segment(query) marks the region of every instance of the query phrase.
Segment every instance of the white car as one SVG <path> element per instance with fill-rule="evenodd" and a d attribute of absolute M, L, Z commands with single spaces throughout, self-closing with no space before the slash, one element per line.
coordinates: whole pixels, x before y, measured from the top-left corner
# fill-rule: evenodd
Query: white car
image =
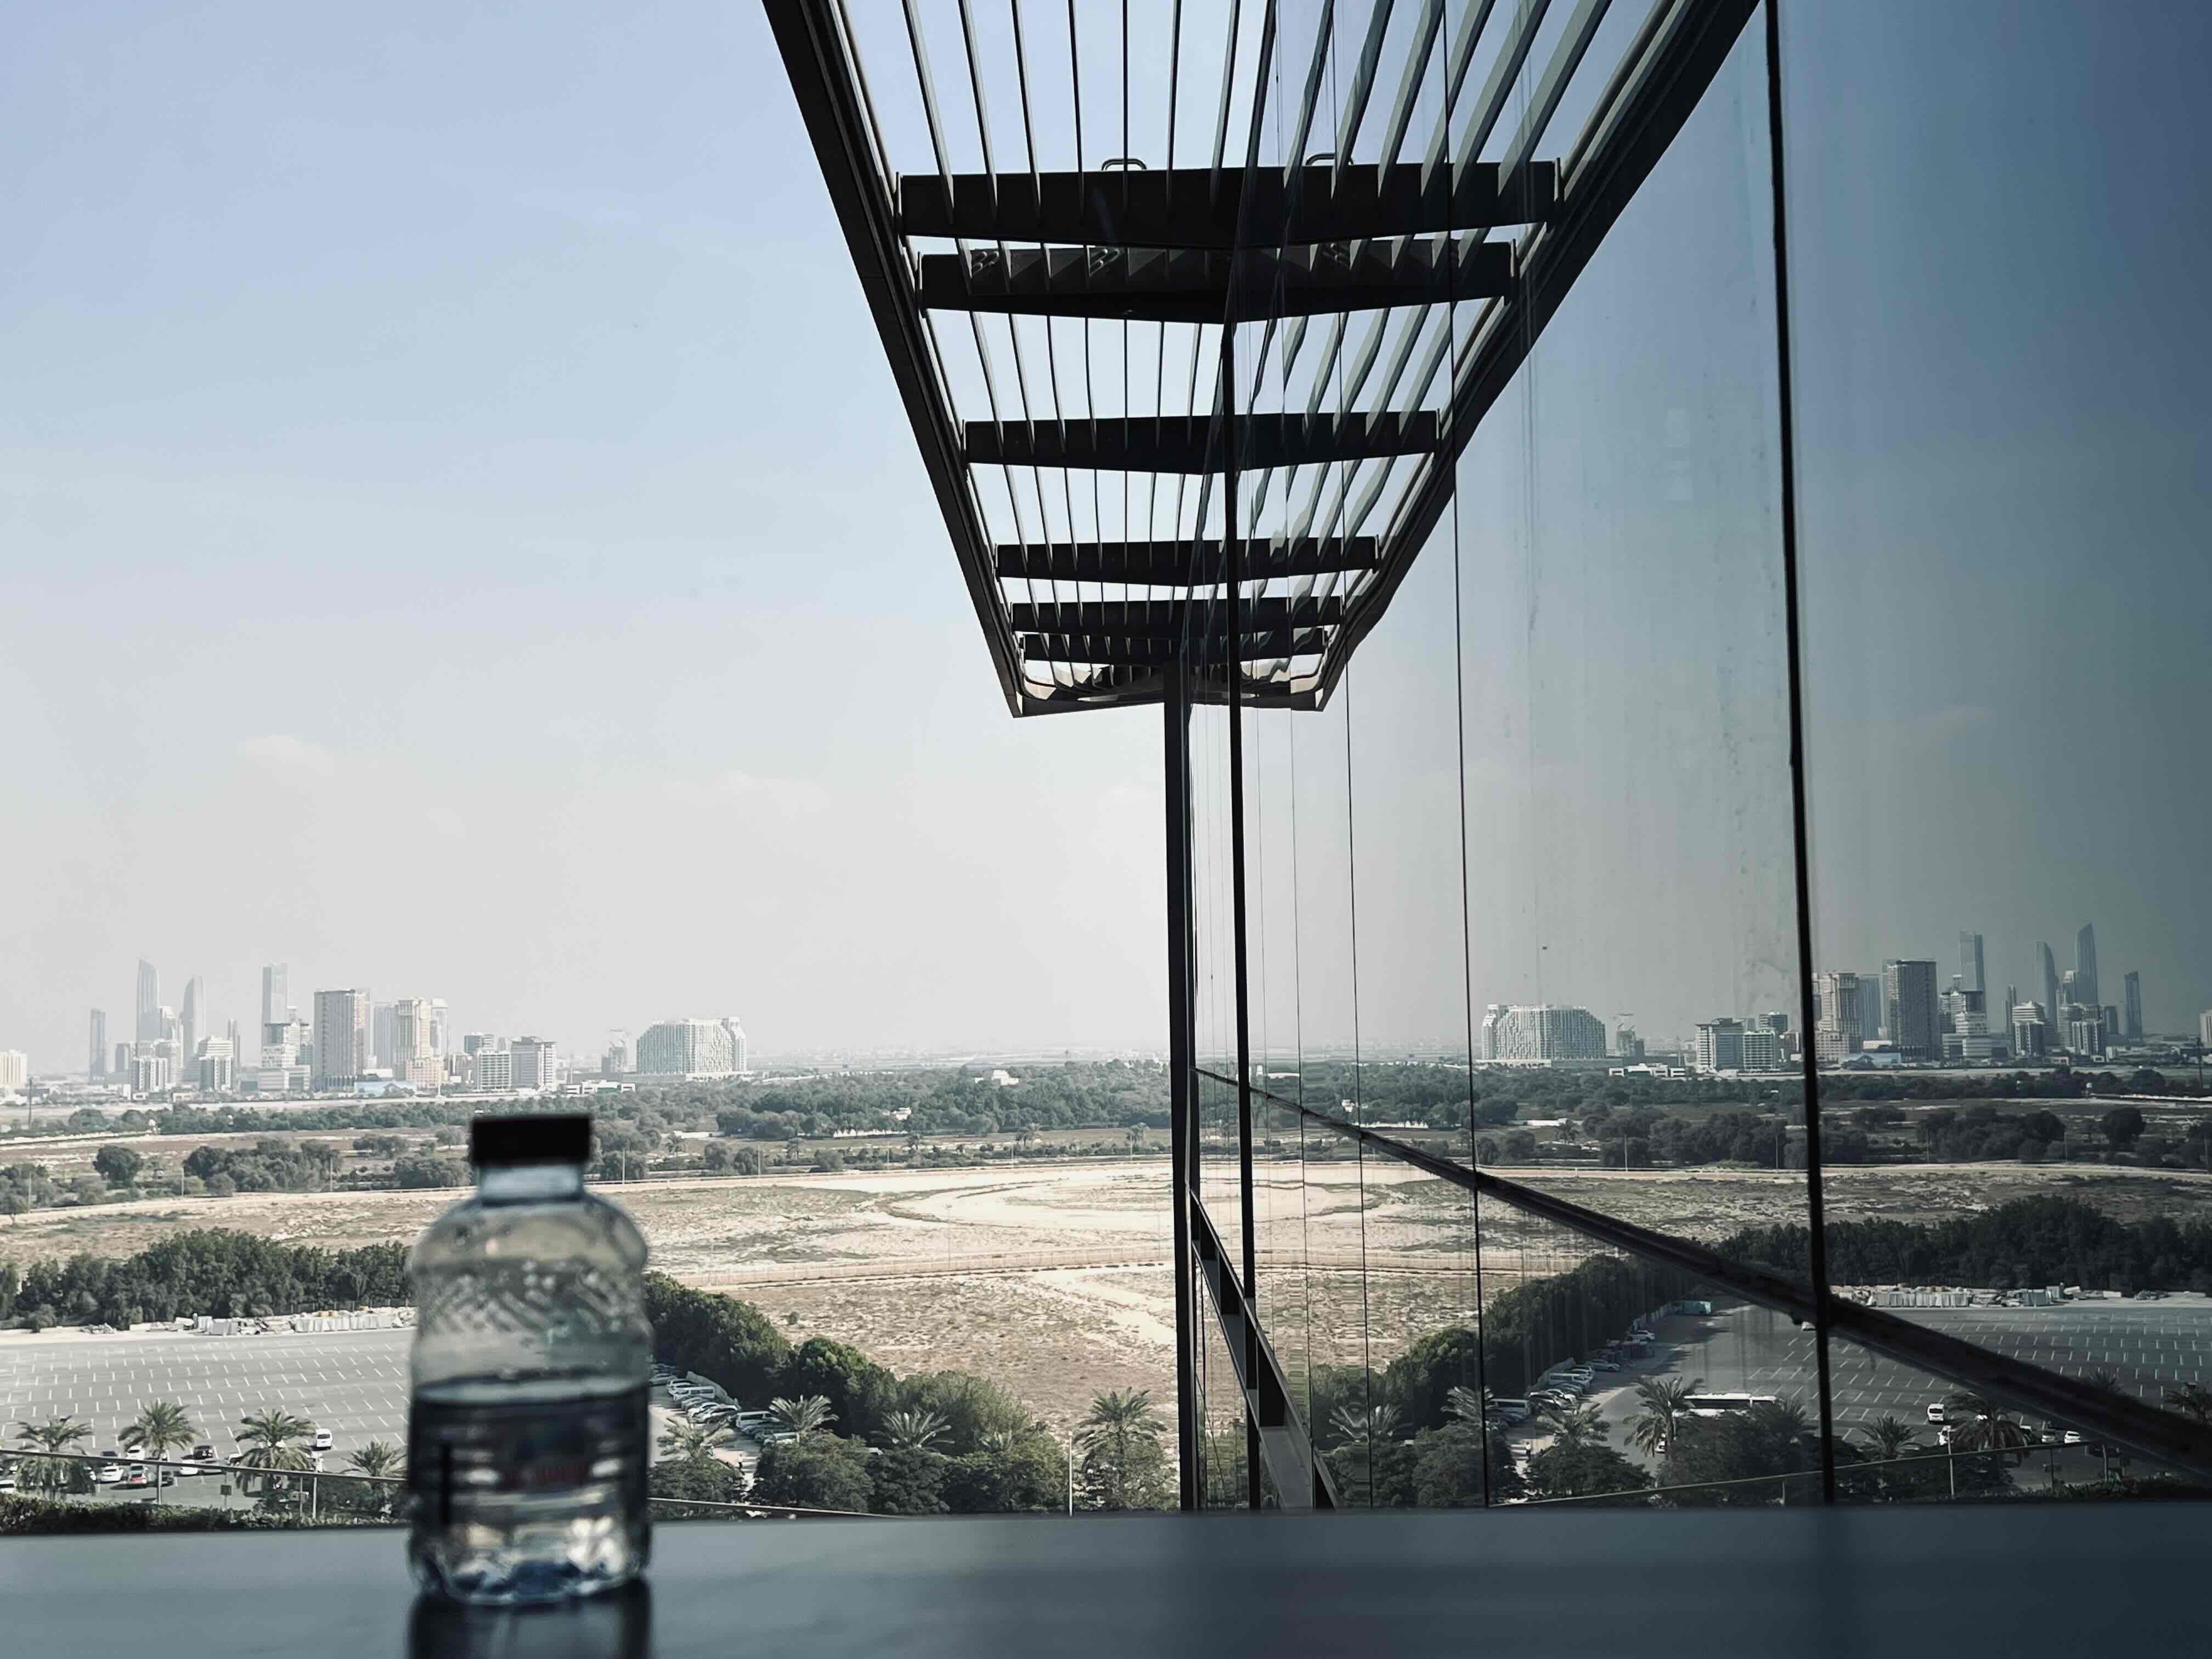
<path fill-rule="evenodd" d="M 97 1484 L 110 1485 L 119 1483 L 124 1478 L 123 1469 L 118 1464 L 111 1462 L 100 1466 L 94 1473 L 93 1479 Z"/>
<path fill-rule="evenodd" d="M 309 1449 L 317 1452 L 331 1450 L 334 1445 L 334 1438 L 332 1431 L 326 1429 L 318 1429 L 311 1439 Z"/>
<path fill-rule="evenodd" d="M 1945 1406 L 1942 1401 L 1929 1403 L 1925 1409 L 1925 1416 L 1927 1423 L 1940 1425 L 1947 1420 Z"/>

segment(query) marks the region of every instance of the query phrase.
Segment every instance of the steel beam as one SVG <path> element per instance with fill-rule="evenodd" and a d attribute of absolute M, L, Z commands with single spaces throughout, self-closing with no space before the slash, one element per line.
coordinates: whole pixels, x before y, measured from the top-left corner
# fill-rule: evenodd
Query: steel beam
<path fill-rule="evenodd" d="M 1315 1452 L 1309 1432 L 1294 1409 L 1288 1381 L 1239 1282 L 1237 1264 L 1225 1249 L 1203 1201 L 1193 1194 L 1188 1204 L 1199 1278 L 1206 1289 L 1245 1399 L 1248 1427 L 1257 1435 L 1261 1462 L 1275 1486 L 1282 1508 L 1292 1510 L 1337 1508 L 1340 1501 L 1327 1466 Z"/>
<path fill-rule="evenodd" d="M 1201 325 L 1376 309 L 1498 297 L 1510 288 L 1513 255 L 1510 244 L 1436 239 L 1380 242 L 1334 242 L 1286 250 L 1255 250 L 1243 253 L 1119 247 L 1027 248 L 976 247 L 963 254 L 929 254 L 919 259 L 918 299 L 924 308 Z"/>
<path fill-rule="evenodd" d="M 1009 465 L 1197 474 L 1218 470 L 1220 423 L 1204 416 L 1121 416 L 1027 422 L 967 422 L 965 457 L 971 465 Z M 1230 422 L 1239 465 L 1249 470 L 1426 453 L 1439 443 L 1436 416 L 1423 410 L 1413 415 L 1353 413 L 1349 415 L 1249 414 Z"/>
<path fill-rule="evenodd" d="M 877 165 L 854 73 L 830 0 L 765 0 L 766 11 L 923 462 L 962 568 L 1002 690 L 1012 711 L 1022 713 L 1025 702 L 1010 632 L 1000 616 L 1001 596 L 989 563 L 992 546 L 969 489 L 960 429 L 936 372 L 887 186 Z"/>
<path fill-rule="evenodd" d="M 1181 1508 L 1192 1511 L 1200 1507 L 1200 1441 L 1197 1407 L 1195 1273 L 1192 1246 L 1192 1179 L 1197 1152 L 1194 1040 L 1195 943 L 1193 921 L 1190 806 L 1189 706 L 1182 665 L 1170 658 L 1164 674 L 1165 846 L 1169 1064 L 1170 1087 L 1171 1175 L 1170 1199 L 1172 1221 L 1176 1358 L 1178 1470 Z"/>
<path fill-rule="evenodd" d="M 997 574 L 1003 579 L 1022 578 L 1182 587 L 1210 583 L 1224 567 L 1224 544 L 1218 539 L 1152 542 L 1113 541 L 1000 546 L 997 553 Z M 1379 544 L 1372 538 L 1279 538 L 1241 544 L 1243 580 L 1255 580 L 1316 574 L 1355 573 L 1374 568 Z"/>
<path fill-rule="evenodd" d="M 1018 603 L 1008 605 L 1010 625 L 1018 632 L 1129 639 L 1180 639 L 1185 629 L 1190 602 L 1176 599 Z M 1341 620 L 1344 601 L 1334 595 L 1246 599 L 1238 612 L 1237 632 L 1249 636 L 1332 625 Z"/>
<path fill-rule="evenodd" d="M 1313 165 L 1287 181 L 1279 167 L 1262 167 L 1249 177 L 1243 168 L 1060 172 L 954 175 L 950 190 L 938 174 L 917 174 L 900 179 L 896 190 L 899 228 L 903 235 L 995 241 L 1217 250 L 1395 237 L 1535 223 L 1549 216 L 1556 201 L 1557 168 L 1548 162 L 1524 168 L 1522 186 L 1501 191 L 1498 167 L 1487 162 L 1465 168 L 1455 191 L 1447 198 L 1441 172 L 1406 162 L 1384 169 L 1370 165 Z"/>
<path fill-rule="evenodd" d="M 1109 632 L 1083 635 L 1022 635 L 1018 637 L 1024 660 L 1123 666 L 1163 665 L 1182 656 L 1183 647 L 1176 641 L 1133 639 Z M 1329 630 L 1318 629 L 1243 635 L 1237 640 L 1237 659 L 1243 663 L 1323 653 L 1333 635 Z M 1202 659 L 1216 663 L 1225 659 L 1225 645 L 1209 635 Z"/>

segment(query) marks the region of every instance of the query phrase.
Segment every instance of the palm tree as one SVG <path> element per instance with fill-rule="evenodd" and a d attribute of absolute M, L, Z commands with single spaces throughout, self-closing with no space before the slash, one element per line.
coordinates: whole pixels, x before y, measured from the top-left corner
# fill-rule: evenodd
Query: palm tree
<path fill-rule="evenodd" d="M 61 1455 L 92 1433 L 90 1425 L 64 1414 L 39 1424 L 23 1419 L 15 1425 L 18 1442 L 48 1455 L 21 1459 L 18 1468 L 18 1483 L 27 1489 L 62 1490 L 69 1486 L 76 1467 Z"/>
<path fill-rule="evenodd" d="M 1553 1429 L 1557 1443 L 1565 1446 L 1577 1446 L 1593 1441 L 1601 1441 L 1607 1437 L 1608 1427 L 1595 1407 L 1572 1407 L 1563 1409 L 1547 1406 L 1541 1414 Z"/>
<path fill-rule="evenodd" d="M 1955 1455 L 1960 1452 L 2021 1453 L 2037 1443 L 2037 1435 L 2025 1425 L 2005 1413 L 2002 1405 L 1992 1398 L 1972 1390 L 1961 1389 L 1946 1397 L 1947 1413 L 1962 1411 L 1969 1414 L 1966 1421 L 1953 1425 L 1948 1446 L 1954 1457 L 1953 1482 L 1955 1495 Z"/>
<path fill-rule="evenodd" d="M 272 1408 L 258 1415 L 242 1418 L 234 1438 L 246 1449 L 236 1460 L 242 1466 L 267 1472 L 283 1471 L 299 1472 L 312 1469 L 313 1462 L 307 1453 L 290 1443 L 313 1435 L 316 1425 L 310 1420 L 290 1414 L 279 1408 Z"/>
<path fill-rule="evenodd" d="M 1917 1445 L 1916 1426 L 1893 1414 L 1886 1414 L 1860 1430 L 1875 1451 L 1878 1461 L 1891 1462 L 1922 1449 Z"/>
<path fill-rule="evenodd" d="M 820 1395 L 807 1395 L 795 1401 L 784 1398 L 771 1399 L 769 1410 L 799 1438 L 825 1428 L 836 1418 L 826 1398 Z"/>
<path fill-rule="evenodd" d="M 886 1415 L 882 1433 L 890 1447 L 899 1449 L 927 1449 L 947 1431 L 949 1425 L 942 1414 L 932 1410 L 897 1410 Z"/>
<path fill-rule="evenodd" d="M 700 1424 L 681 1417 L 672 1419 L 658 1443 L 659 1450 L 670 1457 L 684 1461 L 706 1459 L 711 1455 L 714 1449 L 729 1438 L 729 1430 L 719 1424 Z"/>
<path fill-rule="evenodd" d="M 977 1436 L 978 1449 L 997 1455 L 1009 1455 L 1020 1443 L 1023 1437 L 1021 1431 L 1007 1427 L 994 1427 L 981 1431 Z"/>
<path fill-rule="evenodd" d="M 126 1433 L 149 1453 L 154 1462 L 155 1502 L 160 1502 L 161 1462 L 171 1448 L 190 1445 L 198 1434 L 183 1407 L 173 1402 L 158 1401 L 143 1407 L 137 1419 Z"/>
<path fill-rule="evenodd" d="M 1084 1449 L 1086 1480 L 1091 1482 L 1103 1508 L 1132 1508 L 1131 1497 L 1146 1486 L 1165 1424 L 1152 1408 L 1149 1389 L 1114 1390 L 1095 1397 L 1090 1411 L 1075 1429 L 1075 1439 Z M 1133 1506 L 1143 1507 L 1148 1498 Z"/>
<path fill-rule="evenodd" d="M 373 1440 L 350 1454 L 348 1459 L 348 1468 L 366 1478 L 379 1480 L 395 1478 L 398 1475 L 404 1461 L 404 1454 L 399 1448 L 381 1440 Z"/>
<path fill-rule="evenodd" d="M 1685 1381 L 1644 1378 L 1637 1382 L 1635 1394 L 1642 1409 L 1629 1431 L 1630 1443 L 1655 1456 L 1665 1457 L 1674 1443 L 1677 1426 L 1688 1413 L 1688 1400 L 1703 1389 L 1705 1379 L 1699 1377 Z"/>

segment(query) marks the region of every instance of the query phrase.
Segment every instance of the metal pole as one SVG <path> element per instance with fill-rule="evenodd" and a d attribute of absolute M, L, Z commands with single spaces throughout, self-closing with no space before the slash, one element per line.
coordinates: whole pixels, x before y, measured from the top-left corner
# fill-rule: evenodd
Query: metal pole
<path fill-rule="evenodd" d="M 1833 1504 L 1837 1494 L 1829 1336 L 1830 1300 L 1826 1261 L 1816 1035 L 1812 1017 L 1814 996 L 1809 853 L 1803 731 L 1791 352 L 1778 0 L 1765 0 L 1765 36 L 1776 306 L 1776 359 L 1778 376 L 1779 502 L 1796 923 L 1808 1175 L 1808 1273 L 1812 1284 L 1823 1502 Z"/>
<path fill-rule="evenodd" d="M 1237 473 L 1232 436 L 1224 440 L 1224 494 L 1228 616 L 1229 747 L 1233 947 L 1238 1087 L 1237 1109 L 1243 1288 L 1246 1306 L 1256 1315 L 1256 1262 L 1249 995 L 1247 898 L 1241 684 L 1242 542 L 1238 532 L 1236 493 Z M 1245 1415 L 1248 1507 L 1259 1510 L 1262 1502 L 1261 1452 L 1259 1429 L 1248 1402 Z M 1233 417 L 1236 395 L 1234 329 L 1223 331 L 1224 404 Z M 1252 1319 L 1247 1321 L 1246 1340 L 1249 1345 L 1257 1339 Z M 1257 1376 L 1256 1366 L 1248 1362 L 1243 1375 Z"/>
<path fill-rule="evenodd" d="M 1188 690 L 1184 663 L 1178 657 L 1164 667 L 1164 779 L 1170 1064 L 1171 1104 L 1171 1196 L 1176 1345 L 1177 1431 L 1180 1505 L 1189 1511 L 1201 1507 L 1196 1392 L 1194 1262 L 1188 1207 L 1196 1161 L 1193 1034 L 1194 996 L 1189 809 Z"/>

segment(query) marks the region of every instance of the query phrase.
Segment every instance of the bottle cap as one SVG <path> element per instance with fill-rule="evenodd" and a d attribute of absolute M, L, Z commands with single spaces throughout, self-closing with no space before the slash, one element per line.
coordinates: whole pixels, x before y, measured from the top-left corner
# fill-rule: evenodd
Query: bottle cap
<path fill-rule="evenodd" d="M 478 1115 L 471 1120 L 470 1160 L 477 1167 L 586 1163 L 590 1156 L 592 1120 L 589 1113 L 534 1113 L 514 1115 Z"/>

